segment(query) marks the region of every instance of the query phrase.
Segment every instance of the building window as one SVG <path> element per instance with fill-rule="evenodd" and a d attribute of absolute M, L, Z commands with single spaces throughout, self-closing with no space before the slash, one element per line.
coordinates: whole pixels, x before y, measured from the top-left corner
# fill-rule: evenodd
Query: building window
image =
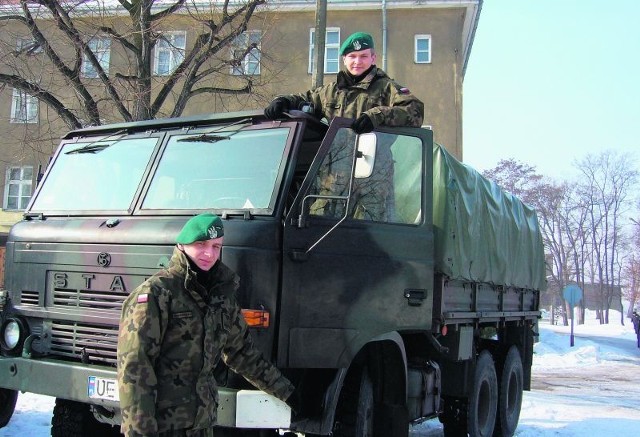
<path fill-rule="evenodd" d="M 11 114 L 11 123 L 38 123 L 38 100 L 34 97 L 22 90 L 14 88 L 13 90 Z"/>
<path fill-rule="evenodd" d="M 11 167 L 7 168 L 4 195 L 3 209 L 7 210 L 25 210 L 31 197 L 32 190 L 33 166 L 23 166 L 21 167 Z"/>
<path fill-rule="evenodd" d="M 162 76 L 166 76 L 172 73 L 180 64 L 185 59 L 186 37 L 186 31 L 178 32 L 163 32 L 156 44 L 154 54 L 154 66 L 153 71 L 154 75 Z"/>
<path fill-rule="evenodd" d="M 340 28 L 328 28 L 326 32 L 324 66 L 324 74 L 338 73 L 340 66 L 340 59 L 339 55 L 340 43 Z M 308 73 L 312 74 L 314 70 L 315 43 L 315 29 L 310 29 L 309 69 Z"/>
<path fill-rule="evenodd" d="M 431 63 L 431 35 L 415 35 L 415 46 L 414 63 Z"/>
<path fill-rule="evenodd" d="M 108 75 L 110 60 L 110 53 L 111 39 L 107 37 L 93 37 L 88 43 L 89 48 L 95 56 L 104 72 Z M 89 78 L 98 78 L 98 72 L 86 56 L 83 56 L 82 71 L 82 76 Z"/>
<path fill-rule="evenodd" d="M 260 75 L 261 47 L 261 31 L 247 31 L 237 36 L 233 42 L 231 54 L 233 63 L 232 62 L 231 73 L 234 75 Z M 249 47 L 253 47 L 248 52 Z"/>
<path fill-rule="evenodd" d="M 17 42 L 16 49 L 18 53 L 25 53 L 28 55 L 32 55 L 40 53 L 43 51 L 41 46 L 31 37 L 18 37 Z"/>

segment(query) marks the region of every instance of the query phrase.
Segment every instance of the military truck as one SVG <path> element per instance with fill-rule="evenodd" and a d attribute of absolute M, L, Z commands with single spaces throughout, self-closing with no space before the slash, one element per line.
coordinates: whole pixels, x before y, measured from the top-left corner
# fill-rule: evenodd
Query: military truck
<path fill-rule="evenodd" d="M 410 424 L 438 416 L 447 436 L 511 436 L 516 428 L 524 390 L 529 390 L 540 290 L 545 287 L 544 254 L 535 212 L 460 162 L 433 141 L 431 130 L 418 128 L 382 128 L 358 136 L 349 127 L 351 120 L 337 118 L 328 124 L 295 110 L 279 121 L 266 120 L 261 112 L 248 111 L 84 128 L 68 133 L 55 153 L 21 221 L 12 227 L 6 247 L 6 279 L 0 294 L 1 326 L 0 386 L 3 399 L 1 417 L 10 418 L 17 391 L 55 396 L 51 434 L 69 437 L 117 430 L 119 415 L 116 376 L 117 335 L 121 303 L 132 290 L 168 262 L 177 233 L 190 217 L 206 210 L 221 215 L 226 229 L 222 260 L 242 277 L 238 298 L 257 345 L 301 389 L 303 402 L 295 414 L 221 365 L 215 372 L 220 385 L 219 436 L 262 436 L 290 432 L 310 435 L 407 437 Z"/>

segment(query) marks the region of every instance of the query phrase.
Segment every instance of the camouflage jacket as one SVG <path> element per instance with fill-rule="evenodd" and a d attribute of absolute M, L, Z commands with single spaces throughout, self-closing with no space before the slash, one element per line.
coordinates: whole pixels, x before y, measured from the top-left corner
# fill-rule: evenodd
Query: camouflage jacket
<path fill-rule="evenodd" d="M 300 109 L 305 102 L 313 103 L 316 118 L 330 120 L 336 117 L 356 118 L 364 112 L 369 116 L 376 128 L 381 125 L 392 126 L 406 126 L 419 127 L 423 124 L 424 110 L 424 104 L 412 94 L 409 89 L 401 86 L 393 80 L 381 69 L 374 67 L 368 75 L 358 83 L 350 85 L 345 71 L 339 71 L 337 81 L 300 94 L 281 96 L 289 99 L 291 109 Z"/>
<path fill-rule="evenodd" d="M 123 304 L 118 343 L 118 379 L 122 420 L 122 430 L 126 436 L 149 436 L 170 430 L 211 428 L 215 423 L 218 401 L 217 385 L 213 373 L 221 357 L 232 370 L 240 374 L 257 387 L 283 400 L 292 393 L 293 387 L 277 368 L 265 359 L 253 343 L 235 297 L 239 281 L 238 276 L 220 261 L 214 266 L 215 274 L 208 291 L 200 285 L 183 252 L 175 248 L 168 268 L 160 271 L 134 290 Z M 210 297 L 206 303 L 201 296 Z"/>

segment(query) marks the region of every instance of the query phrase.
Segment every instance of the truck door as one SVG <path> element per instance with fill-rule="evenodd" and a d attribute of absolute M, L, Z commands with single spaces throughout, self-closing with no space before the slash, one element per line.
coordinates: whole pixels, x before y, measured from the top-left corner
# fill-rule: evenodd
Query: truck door
<path fill-rule="evenodd" d="M 433 287 L 433 242 L 431 208 L 432 186 L 432 139 L 430 131 L 412 128 L 395 128 L 358 136 L 348 127 L 352 121 L 338 118 L 333 121 L 285 221 L 283 241 L 283 273 L 278 362 L 280 366 L 310 368 L 332 368 L 347 367 L 353 357 L 368 341 L 387 332 L 427 328 L 431 326 Z"/>

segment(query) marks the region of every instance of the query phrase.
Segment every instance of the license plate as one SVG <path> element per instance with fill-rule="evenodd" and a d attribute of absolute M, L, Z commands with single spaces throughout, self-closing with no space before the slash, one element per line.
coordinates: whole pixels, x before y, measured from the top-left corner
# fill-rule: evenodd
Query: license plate
<path fill-rule="evenodd" d="M 119 401 L 119 394 L 117 381 L 113 379 L 98 377 L 94 376 L 90 376 L 88 380 L 88 397 L 94 399 L 102 399 L 106 400 Z"/>

